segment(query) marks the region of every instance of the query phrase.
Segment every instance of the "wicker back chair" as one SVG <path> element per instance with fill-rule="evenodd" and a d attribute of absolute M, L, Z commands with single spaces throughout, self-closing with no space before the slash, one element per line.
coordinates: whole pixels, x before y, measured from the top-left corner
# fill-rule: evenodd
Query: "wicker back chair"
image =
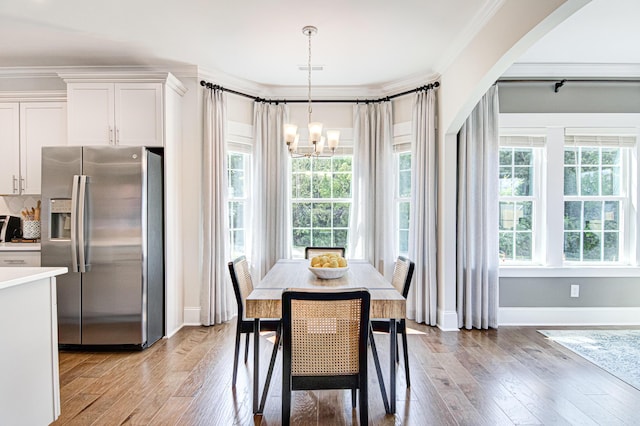
<path fill-rule="evenodd" d="M 396 259 L 392 281 L 392 285 L 406 298 L 408 294 L 416 263 L 404 257 L 400 256 Z M 410 387 L 409 361 L 408 356 L 408 349 L 406 331 L 406 322 L 404 318 L 396 321 L 398 334 L 402 336 L 405 371 L 407 387 Z M 374 330 L 380 332 L 389 332 L 390 320 L 376 319 L 371 321 L 371 325 Z M 398 354 L 397 348 L 395 353 Z"/>
<path fill-rule="evenodd" d="M 345 252 L 345 247 L 305 247 L 305 259 L 310 259 L 315 256 L 326 253 L 335 253 L 344 258 Z"/>
<path fill-rule="evenodd" d="M 365 289 L 350 290 L 325 292 L 298 290 L 287 290 L 283 292 L 282 301 L 283 322 L 282 327 L 283 359 L 282 420 L 284 425 L 290 424 L 291 391 L 296 390 L 329 389 L 352 389 L 352 407 L 356 405 L 356 392 L 359 388 L 359 409 L 360 425 L 368 424 L 367 355 L 367 344 L 370 302 L 370 293 Z"/>
<path fill-rule="evenodd" d="M 244 361 L 246 365 L 248 357 L 250 334 L 261 330 L 255 330 L 255 325 L 253 320 L 247 320 L 245 317 L 245 301 L 247 297 L 253 289 L 253 284 L 248 265 L 245 256 L 241 256 L 233 261 L 228 263 L 229 270 L 237 304 L 238 315 L 237 320 L 234 361 L 232 387 L 236 385 L 240 340 L 242 332 L 246 334 L 245 347 L 245 356 Z M 267 331 L 278 331 L 280 320 L 261 320 L 259 329 Z"/>

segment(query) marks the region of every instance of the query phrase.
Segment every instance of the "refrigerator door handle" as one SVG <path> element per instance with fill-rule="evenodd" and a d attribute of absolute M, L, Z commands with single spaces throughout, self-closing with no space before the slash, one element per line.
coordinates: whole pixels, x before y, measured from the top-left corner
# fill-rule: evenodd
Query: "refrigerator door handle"
<path fill-rule="evenodd" d="M 78 207 L 78 248 L 79 260 L 78 260 L 80 272 L 87 272 L 86 267 L 85 238 L 85 203 L 87 176 L 85 175 L 79 175 L 80 185 Z"/>
<path fill-rule="evenodd" d="M 70 232 L 71 238 L 71 250 L 72 268 L 72 272 L 79 272 L 78 263 L 78 254 L 77 237 L 78 207 L 78 189 L 80 177 L 79 175 L 74 175 L 72 184 L 71 217 L 71 228 Z"/>

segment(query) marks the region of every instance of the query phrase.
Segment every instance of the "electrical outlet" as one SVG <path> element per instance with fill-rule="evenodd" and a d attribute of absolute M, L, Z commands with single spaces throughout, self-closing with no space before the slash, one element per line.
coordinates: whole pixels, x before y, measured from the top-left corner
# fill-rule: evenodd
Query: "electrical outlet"
<path fill-rule="evenodd" d="M 579 296 L 579 287 L 581 287 L 577 284 L 572 284 L 571 287 L 570 293 L 570 297 L 574 298 L 578 298 Z"/>

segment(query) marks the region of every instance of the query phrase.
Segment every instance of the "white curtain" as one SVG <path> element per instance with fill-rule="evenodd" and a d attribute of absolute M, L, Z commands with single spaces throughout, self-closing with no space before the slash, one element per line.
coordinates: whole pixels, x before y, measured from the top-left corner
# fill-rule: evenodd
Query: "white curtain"
<path fill-rule="evenodd" d="M 203 257 L 202 262 L 203 268 L 200 298 L 201 302 L 200 320 L 203 325 L 217 324 L 230 320 L 236 311 L 232 286 L 227 268 L 228 256 L 228 217 L 227 184 L 226 127 L 226 105 L 224 93 L 218 89 L 204 89 L 204 104 L 203 179 Z"/>
<path fill-rule="evenodd" d="M 484 329 L 497 327 L 498 289 L 498 173 L 499 151 L 498 118 L 498 91 L 495 84 L 482 98 L 464 124 L 458 135 L 458 196 L 457 237 L 457 310 L 459 327 Z"/>
<path fill-rule="evenodd" d="M 414 103 L 412 118 L 412 195 L 410 217 L 409 244 L 409 256 L 415 263 L 414 276 L 407 299 L 407 317 L 431 325 L 436 325 L 437 315 L 436 247 L 436 161 L 435 90 L 417 92 Z"/>
<path fill-rule="evenodd" d="M 255 146 L 253 168 L 253 234 L 251 262 L 255 280 L 261 279 L 280 258 L 290 258 L 291 238 L 289 230 L 290 214 L 289 154 L 283 137 L 283 126 L 288 118 L 288 107 L 283 104 L 272 104 L 260 102 L 254 102 L 254 136 Z"/>
<path fill-rule="evenodd" d="M 394 255 L 397 251 L 395 247 L 396 240 L 393 225 L 393 209 L 394 203 L 393 178 L 394 162 L 392 149 L 393 135 L 392 102 L 387 101 L 378 103 L 358 104 L 354 105 L 354 149 L 353 172 L 353 200 L 350 218 L 349 247 L 347 256 L 356 259 L 366 259 L 390 279 L 393 271 Z"/>

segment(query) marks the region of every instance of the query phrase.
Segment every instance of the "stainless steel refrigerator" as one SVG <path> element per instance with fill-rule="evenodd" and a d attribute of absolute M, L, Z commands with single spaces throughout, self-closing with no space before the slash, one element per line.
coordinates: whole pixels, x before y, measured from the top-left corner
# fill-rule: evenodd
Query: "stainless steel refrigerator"
<path fill-rule="evenodd" d="M 42 223 L 41 242 L 42 266 L 67 266 L 70 272 L 57 278 L 58 332 L 61 347 L 89 347 L 100 345 L 145 348 L 164 336 L 164 275 L 163 166 L 162 149 L 138 147 L 78 147 L 43 147 L 42 152 Z"/>

